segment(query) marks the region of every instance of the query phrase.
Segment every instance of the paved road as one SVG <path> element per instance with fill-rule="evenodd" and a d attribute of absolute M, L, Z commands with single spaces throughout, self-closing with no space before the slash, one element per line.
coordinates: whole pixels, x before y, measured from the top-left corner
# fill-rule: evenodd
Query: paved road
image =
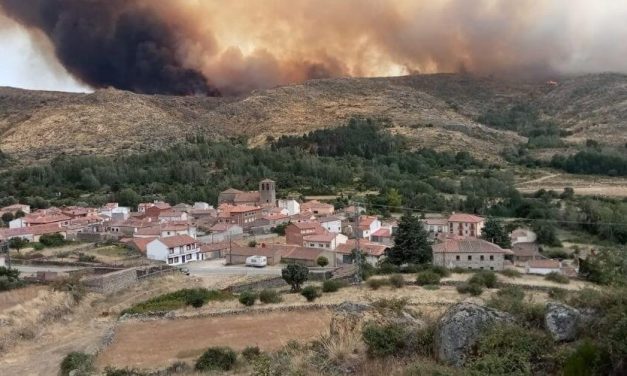
<path fill-rule="evenodd" d="M 281 267 L 271 267 L 259 268 L 240 266 L 225 266 L 222 264 L 211 261 L 207 262 L 202 261 L 200 262 L 193 262 L 182 266 L 189 269 L 191 275 L 197 276 L 220 275 L 272 275 L 281 276 Z"/>

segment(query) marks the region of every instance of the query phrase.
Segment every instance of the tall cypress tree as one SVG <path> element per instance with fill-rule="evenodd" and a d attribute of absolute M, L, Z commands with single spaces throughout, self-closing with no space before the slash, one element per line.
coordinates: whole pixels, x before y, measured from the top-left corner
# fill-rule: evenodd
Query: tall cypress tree
<path fill-rule="evenodd" d="M 507 249 L 511 248 L 511 241 L 509 236 L 500 221 L 495 218 L 489 217 L 486 222 L 482 230 L 482 238 L 493 243 L 498 245 L 502 248 Z"/>
<path fill-rule="evenodd" d="M 395 265 L 399 265 L 407 263 L 427 263 L 432 261 L 432 250 L 428 240 L 428 235 L 424 227 L 419 218 L 407 212 L 401 218 L 397 232 L 395 236 L 395 244 L 390 250 L 388 254 L 388 260 Z"/>

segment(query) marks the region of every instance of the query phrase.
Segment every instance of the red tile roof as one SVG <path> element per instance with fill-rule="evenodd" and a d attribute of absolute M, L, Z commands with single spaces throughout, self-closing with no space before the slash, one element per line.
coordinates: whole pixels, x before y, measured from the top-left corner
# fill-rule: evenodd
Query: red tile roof
<path fill-rule="evenodd" d="M 10 229 L 0 229 L 0 235 L 6 238 L 22 236 L 31 235 L 37 235 L 50 234 L 64 232 L 64 229 L 60 227 L 58 223 L 52 223 L 54 224 L 37 225 L 26 227 Z"/>
<path fill-rule="evenodd" d="M 378 243 L 371 242 L 360 240 L 360 250 L 367 255 L 373 256 L 377 257 L 382 256 L 389 247 Z M 349 239 L 346 244 L 339 245 L 335 251 L 335 252 L 345 254 L 351 254 L 354 249 L 356 249 L 356 241 L 353 239 Z"/>
<path fill-rule="evenodd" d="M 371 234 L 371 236 L 380 237 L 391 237 L 391 230 L 386 228 L 382 228 L 378 230 Z"/>
<path fill-rule="evenodd" d="M 561 264 L 558 260 L 548 259 L 536 259 L 534 260 L 530 260 L 527 264 L 529 268 L 554 269 L 560 269 L 561 265 Z"/>
<path fill-rule="evenodd" d="M 484 218 L 470 214 L 460 213 L 453 213 L 448 219 L 449 222 L 455 222 L 472 223 L 476 223 L 483 222 Z"/>
<path fill-rule="evenodd" d="M 434 253 L 498 253 L 511 254 L 510 250 L 503 249 L 497 245 L 481 239 L 467 238 L 469 239 L 446 239 L 444 242 L 433 245 L 432 248 Z"/>
<path fill-rule="evenodd" d="M 331 233 L 324 233 L 322 234 L 307 235 L 303 236 L 303 241 L 322 242 L 331 242 L 335 239 L 336 235 Z"/>
<path fill-rule="evenodd" d="M 127 243 L 133 246 L 141 252 L 144 253 L 148 252 L 147 251 L 147 244 L 156 239 L 155 237 L 152 237 L 148 238 L 134 238 Z"/>
<path fill-rule="evenodd" d="M 522 257 L 528 257 L 537 256 L 539 253 L 539 249 L 537 244 L 533 243 L 517 243 L 512 246 L 512 251 L 515 256 Z"/>
<path fill-rule="evenodd" d="M 163 243 L 165 245 L 170 248 L 196 243 L 197 241 L 193 238 L 187 235 L 179 235 L 175 236 L 162 238 L 159 238 L 159 241 Z"/>
<path fill-rule="evenodd" d="M 282 258 L 284 259 L 297 260 L 301 260 L 314 261 L 324 253 L 325 251 L 321 249 L 317 249 L 301 247 L 294 247 L 285 253 Z"/>

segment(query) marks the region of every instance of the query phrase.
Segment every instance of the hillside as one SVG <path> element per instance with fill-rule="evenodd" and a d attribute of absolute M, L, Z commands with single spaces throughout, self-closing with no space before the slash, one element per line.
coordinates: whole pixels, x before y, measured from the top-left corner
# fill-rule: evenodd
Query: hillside
<path fill-rule="evenodd" d="M 388 124 L 390 131 L 408 136 L 416 147 L 430 147 L 440 150 L 465 150 L 482 159 L 495 160 L 503 147 L 525 140 L 514 133 L 497 131 L 477 123 L 475 119 L 488 109 L 502 108 L 520 101 L 532 103 L 563 127 L 573 132 L 569 140 L 579 142 L 588 138 L 618 144 L 627 143 L 627 75 L 604 74 L 574 77 L 561 80 L 556 87 L 542 82 L 516 82 L 462 75 L 429 75 L 386 78 L 354 78 L 315 80 L 302 84 L 257 91 L 240 98 L 149 96 L 109 89 L 89 94 L 79 94 L 31 91 L 0 87 L 0 150 L 13 157 L 26 162 L 50 158 L 63 153 L 76 154 L 115 154 L 157 148 L 182 140 L 189 135 L 202 134 L 210 138 L 246 136 L 254 146 L 261 144 L 270 136 L 304 133 L 311 130 L 345 124 L 353 116 L 377 118 Z"/>

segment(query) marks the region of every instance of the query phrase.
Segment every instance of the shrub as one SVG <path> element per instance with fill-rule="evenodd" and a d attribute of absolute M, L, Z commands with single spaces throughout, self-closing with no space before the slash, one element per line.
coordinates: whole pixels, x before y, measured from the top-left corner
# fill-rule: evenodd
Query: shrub
<path fill-rule="evenodd" d="M 245 291 L 239 294 L 239 302 L 242 304 L 246 306 L 253 306 L 257 298 L 257 294 L 251 291 Z"/>
<path fill-rule="evenodd" d="M 403 276 L 400 274 L 395 274 L 389 277 L 389 281 L 390 285 L 396 288 L 401 288 L 405 285 L 405 281 Z"/>
<path fill-rule="evenodd" d="M 490 328 L 481 334 L 477 342 L 475 352 L 468 365 L 471 374 L 502 375 L 516 375 L 551 374 L 549 364 L 546 363 L 545 355 L 553 349 L 553 340 L 545 333 L 512 325 L 499 325 Z"/>
<path fill-rule="evenodd" d="M 491 271 L 481 271 L 474 274 L 468 281 L 471 284 L 475 284 L 489 288 L 494 288 L 497 282 L 497 278 L 495 273 Z"/>
<path fill-rule="evenodd" d="M 57 247 L 62 246 L 67 243 L 67 242 L 64 237 L 59 233 L 55 233 L 57 234 L 45 234 L 40 236 L 40 238 L 39 242 L 48 247 Z"/>
<path fill-rule="evenodd" d="M 470 283 L 464 282 L 456 287 L 457 291 L 461 294 L 465 294 L 467 293 L 473 296 L 478 296 L 482 294 L 483 290 L 482 286 L 475 283 Z"/>
<path fill-rule="evenodd" d="M 301 295 L 305 297 L 308 302 L 312 302 L 317 298 L 321 296 L 321 294 L 318 288 L 314 286 L 307 286 L 302 290 Z"/>
<path fill-rule="evenodd" d="M 519 300 L 521 300 L 524 298 L 525 294 L 522 288 L 518 286 L 507 286 L 497 291 L 497 296 L 503 298 Z"/>
<path fill-rule="evenodd" d="M 192 290 L 194 291 L 190 291 L 190 293 L 185 296 L 185 301 L 186 305 L 190 305 L 196 308 L 202 307 L 205 303 L 204 299 L 205 297 L 203 293 L 199 290 Z"/>
<path fill-rule="evenodd" d="M 79 376 L 83 376 L 90 375 L 93 370 L 93 365 L 94 359 L 93 355 L 88 354 L 81 352 L 72 352 L 65 356 L 61 363 L 60 368 L 60 376 L 68 376 L 73 371 L 77 370 L 73 375 Z"/>
<path fill-rule="evenodd" d="M 208 290 L 204 288 L 197 288 L 195 289 L 184 289 L 158 296 L 137 304 L 130 308 L 123 310 L 120 314 L 141 314 L 151 312 L 159 312 L 170 311 L 182 308 L 189 304 L 197 307 L 191 303 L 199 304 L 197 298 L 202 295 L 203 304 L 209 301 L 221 301 L 233 299 L 232 293 L 215 290 Z"/>
<path fill-rule="evenodd" d="M 400 272 L 402 273 L 413 274 L 418 272 L 422 270 L 421 266 L 417 264 L 409 264 L 400 268 Z"/>
<path fill-rule="evenodd" d="M 279 303 L 282 301 L 282 297 L 280 295 L 276 290 L 270 289 L 265 289 L 261 291 L 259 295 L 259 299 L 262 303 L 267 304 L 274 304 Z"/>
<path fill-rule="evenodd" d="M 570 281 L 568 277 L 564 275 L 557 272 L 551 272 L 545 276 L 545 280 L 550 281 L 561 284 L 568 284 Z"/>
<path fill-rule="evenodd" d="M 431 291 L 440 289 L 440 286 L 438 285 L 425 285 L 421 287 L 426 290 L 431 290 Z"/>
<path fill-rule="evenodd" d="M 381 287 L 386 285 L 390 282 L 386 279 L 378 278 L 369 278 L 366 282 L 367 286 L 369 287 L 373 290 L 377 290 Z"/>
<path fill-rule="evenodd" d="M 382 312 L 388 310 L 392 311 L 398 314 L 400 314 L 405 307 L 407 306 L 408 302 L 407 298 L 382 298 L 371 303 L 374 308 Z"/>
<path fill-rule="evenodd" d="M 254 240 L 252 240 L 248 242 L 248 247 L 253 248 L 255 248 L 257 246 L 257 242 Z"/>
<path fill-rule="evenodd" d="M 323 256 L 319 256 L 316 260 L 316 264 L 321 267 L 324 267 L 328 265 L 329 264 L 329 260 L 325 257 Z"/>
<path fill-rule="evenodd" d="M 400 270 L 398 266 L 393 264 L 386 260 L 385 260 L 378 266 L 378 270 L 377 270 L 379 274 L 389 274 L 396 273 Z"/>
<path fill-rule="evenodd" d="M 518 270 L 509 268 L 507 269 L 505 269 L 500 273 L 507 277 L 512 278 L 520 278 L 522 275 Z"/>
<path fill-rule="evenodd" d="M 306 266 L 299 264 L 294 263 L 286 266 L 282 271 L 282 278 L 290 285 L 293 292 L 297 292 L 300 291 L 301 286 L 308 278 L 309 270 Z"/>
<path fill-rule="evenodd" d="M 70 294 L 75 302 L 78 302 L 85 296 L 86 292 L 85 288 L 83 284 L 78 277 L 70 277 L 63 279 L 56 280 L 51 284 L 53 290 L 66 292 Z"/>
<path fill-rule="evenodd" d="M 210 370 L 226 371 L 231 370 L 236 361 L 237 355 L 231 348 L 225 347 L 211 347 L 205 351 L 197 361 L 195 366 L 196 370 L 203 371 L 212 371 Z"/>
<path fill-rule="evenodd" d="M 43 250 L 45 248 L 44 244 L 37 242 L 36 243 L 32 243 L 32 246 L 34 250 L 39 251 Z"/>
<path fill-rule="evenodd" d="M 367 323 L 362 330 L 362 336 L 367 348 L 368 354 L 375 357 L 380 357 L 393 355 L 403 348 L 404 344 L 405 334 L 401 325 L 397 324 L 379 325 L 372 323 Z"/>
<path fill-rule="evenodd" d="M 416 279 L 416 283 L 421 286 L 426 285 L 438 285 L 440 282 L 441 275 L 432 271 L 428 270 L 417 273 Z"/>
<path fill-rule="evenodd" d="M 470 270 L 462 267 L 457 266 L 452 269 L 453 274 L 454 273 L 461 274 L 468 273 L 469 271 Z"/>
<path fill-rule="evenodd" d="M 437 324 L 430 322 L 423 327 L 413 331 L 406 337 L 404 347 L 405 345 L 404 353 L 409 356 L 413 356 L 417 355 L 429 358 L 433 357 L 434 353 L 434 344 Z"/>
<path fill-rule="evenodd" d="M 322 287 L 322 291 L 326 293 L 333 292 L 337 292 L 339 289 L 347 286 L 347 283 L 343 281 L 337 280 L 326 280 L 325 282 L 324 280 Z"/>
<path fill-rule="evenodd" d="M 438 274 L 442 277 L 447 277 L 451 275 L 450 271 L 446 268 L 442 266 L 436 265 L 431 265 L 429 268 L 429 270 L 433 271 L 433 272 Z"/>
<path fill-rule="evenodd" d="M 243 358 L 250 362 L 261 355 L 261 350 L 256 346 L 247 346 L 241 353 Z"/>
<path fill-rule="evenodd" d="M 81 262 L 96 262 L 96 256 L 92 255 L 88 255 L 83 253 L 79 253 L 78 257 L 78 261 Z"/>

